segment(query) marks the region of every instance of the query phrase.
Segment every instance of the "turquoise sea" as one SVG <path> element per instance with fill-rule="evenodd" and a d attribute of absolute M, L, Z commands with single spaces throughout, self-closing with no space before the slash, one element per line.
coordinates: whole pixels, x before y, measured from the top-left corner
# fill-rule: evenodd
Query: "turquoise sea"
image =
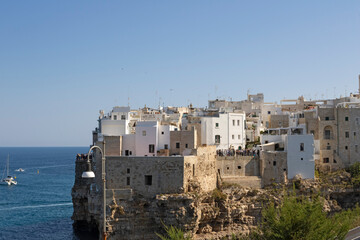
<path fill-rule="evenodd" d="M 71 189 L 74 183 L 74 178 L 75 158 L 77 153 L 86 153 L 89 147 L 33 147 L 24 148 L 16 147 L 12 148 L 0 147 L 0 179 L 2 176 L 6 164 L 8 153 L 10 157 L 10 174 L 15 175 L 18 185 L 12 186 L 0 185 L 0 239 L 89 239 L 92 237 L 73 232 L 71 217 L 73 210 L 71 195 Z M 19 168 L 23 168 L 26 172 L 14 172 Z"/>

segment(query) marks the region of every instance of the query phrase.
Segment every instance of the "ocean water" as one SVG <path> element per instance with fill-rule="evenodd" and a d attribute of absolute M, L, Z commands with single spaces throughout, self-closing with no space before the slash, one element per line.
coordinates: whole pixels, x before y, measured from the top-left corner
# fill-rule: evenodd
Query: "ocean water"
<path fill-rule="evenodd" d="M 77 153 L 86 153 L 89 147 L 70 147 L 8 148 L 2 147 L 0 150 L 0 179 L 2 176 L 6 163 L 8 153 L 10 156 L 10 175 L 16 176 L 17 186 L 12 186 L 0 185 L 0 239 L 89 239 L 89 237 L 74 234 L 72 226 L 72 222 L 71 218 L 73 210 L 71 195 L 71 189 L 74 183 L 75 157 Z M 14 169 L 23 168 L 26 172 L 15 172 Z"/>

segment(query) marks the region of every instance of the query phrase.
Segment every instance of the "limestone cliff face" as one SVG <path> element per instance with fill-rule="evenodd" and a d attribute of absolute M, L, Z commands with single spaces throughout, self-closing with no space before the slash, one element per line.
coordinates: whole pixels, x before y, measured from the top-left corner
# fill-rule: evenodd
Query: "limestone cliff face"
<path fill-rule="evenodd" d="M 222 185 L 222 190 L 216 190 L 208 192 L 200 192 L 195 186 L 192 192 L 180 194 L 159 194 L 152 198 L 143 196 L 125 189 L 107 190 L 107 205 L 106 210 L 108 239 L 158 239 L 156 233 L 163 233 L 163 224 L 176 226 L 192 235 L 194 239 L 222 239 L 230 236 L 234 233 L 239 234 L 248 234 L 251 229 L 255 228 L 261 219 L 261 209 L 271 201 L 280 204 L 286 189 L 295 190 L 298 194 L 307 195 L 321 192 L 325 200 L 324 205 L 325 210 L 331 212 L 339 211 L 343 208 L 353 207 L 360 199 L 360 191 L 352 186 L 346 186 L 350 176 L 344 173 L 328 182 L 313 180 L 312 181 L 297 179 L 287 185 L 274 185 L 266 189 L 258 189 L 245 188 L 234 185 Z M 86 169 L 85 161 L 76 163 L 76 178 L 72 193 L 74 208 L 73 218 L 75 230 L 80 229 L 96 230 L 101 234 L 102 224 L 102 193 L 91 180 L 81 179 L 81 173 Z"/>
<path fill-rule="evenodd" d="M 89 179 L 85 179 L 81 178 L 82 173 L 86 170 L 87 165 L 85 160 L 77 160 L 75 167 L 75 182 L 71 192 L 73 204 L 74 211 L 73 213 L 72 220 L 74 220 L 74 228 L 77 230 L 89 231 L 93 231 L 97 229 L 97 224 L 96 219 L 94 215 L 90 214 L 89 209 L 88 199 L 89 197 L 90 187 L 94 180 Z"/>
<path fill-rule="evenodd" d="M 272 199 L 276 200 L 274 196 L 270 195 L 264 190 L 255 190 L 244 188 L 229 188 L 219 192 L 214 192 L 204 193 L 200 195 L 194 193 L 159 195 L 151 199 L 139 196 L 135 196 L 130 200 L 125 200 L 117 198 L 115 193 L 112 198 L 110 193 L 106 194 L 110 200 L 107 207 L 108 234 L 108 239 L 158 239 L 156 233 L 163 233 L 163 224 L 176 226 L 191 234 L 196 239 L 221 239 L 222 237 L 231 236 L 232 233 L 242 233 L 247 234 L 251 228 L 255 227 L 260 218 L 261 209 L 263 202 Z M 98 221 L 101 210 L 100 201 L 89 198 L 86 203 L 84 196 L 80 194 L 82 190 L 78 189 L 72 197 L 80 199 L 73 201 L 78 207 L 74 207 L 74 213 L 73 218 L 75 222 L 88 222 L 92 227 L 99 226 Z M 85 207 L 92 207 L 100 209 L 100 211 L 86 211 Z"/>

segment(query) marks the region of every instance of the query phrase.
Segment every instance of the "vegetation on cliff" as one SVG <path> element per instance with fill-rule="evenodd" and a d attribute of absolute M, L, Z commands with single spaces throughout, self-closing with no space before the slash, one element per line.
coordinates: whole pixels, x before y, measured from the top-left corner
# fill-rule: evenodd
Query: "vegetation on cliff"
<path fill-rule="evenodd" d="M 359 206 L 352 210 L 348 210 L 330 215 L 323 210 L 324 203 L 322 199 L 318 196 L 311 199 L 303 196 L 290 195 L 285 197 L 281 205 L 277 207 L 272 203 L 263 210 L 263 217 L 258 229 L 248 237 L 249 239 L 264 240 L 290 240 L 288 239 L 298 240 L 302 239 L 311 240 L 344 239 L 352 225 L 359 218 L 360 210 Z"/>
<path fill-rule="evenodd" d="M 351 174 L 351 183 L 356 187 L 360 187 L 360 162 L 358 162 L 356 163 L 351 166 L 350 167 L 347 171 Z"/>
<path fill-rule="evenodd" d="M 167 235 L 163 235 L 158 233 L 155 234 L 162 240 L 191 240 L 191 236 L 187 235 L 180 229 L 176 227 L 172 226 L 168 226 L 163 223 L 163 229 L 165 230 L 166 234 Z"/>

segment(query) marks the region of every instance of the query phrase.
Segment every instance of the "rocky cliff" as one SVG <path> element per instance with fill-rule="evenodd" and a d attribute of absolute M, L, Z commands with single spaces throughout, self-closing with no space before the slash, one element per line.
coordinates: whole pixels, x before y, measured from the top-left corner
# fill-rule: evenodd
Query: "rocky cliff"
<path fill-rule="evenodd" d="M 182 229 L 196 239 L 219 239 L 230 238 L 232 234 L 247 234 L 256 227 L 261 218 L 261 209 L 272 201 L 279 205 L 283 196 L 290 191 L 295 191 L 296 194 L 306 195 L 321 194 L 324 199 L 324 210 L 331 212 L 339 211 L 343 208 L 354 207 L 360 200 L 360 190 L 349 183 L 350 175 L 344 172 L 340 174 L 319 180 L 307 180 L 295 179 L 287 184 L 275 184 L 265 189 L 256 189 L 246 188 L 235 185 L 223 184 L 221 188 L 207 193 L 194 192 L 183 194 L 168 194 L 158 195 L 153 198 L 146 198 L 140 195 L 133 194 L 131 198 L 125 198 L 120 194 L 111 190 L 107 192 L 107 205 L 108 239 L 158 239 L 156 233 L 163 233 L 163 224 L 175 226 Z M 102 226 L 98 219 L 102 219 L 101 194 L 91 187 L 92 181 L 77 179 L 72 190 L 74 209 L 73 219 L 75 229 L 90 229 L 101 230 Z M 80 164 L 76 171 L 83 171 Z"/>

